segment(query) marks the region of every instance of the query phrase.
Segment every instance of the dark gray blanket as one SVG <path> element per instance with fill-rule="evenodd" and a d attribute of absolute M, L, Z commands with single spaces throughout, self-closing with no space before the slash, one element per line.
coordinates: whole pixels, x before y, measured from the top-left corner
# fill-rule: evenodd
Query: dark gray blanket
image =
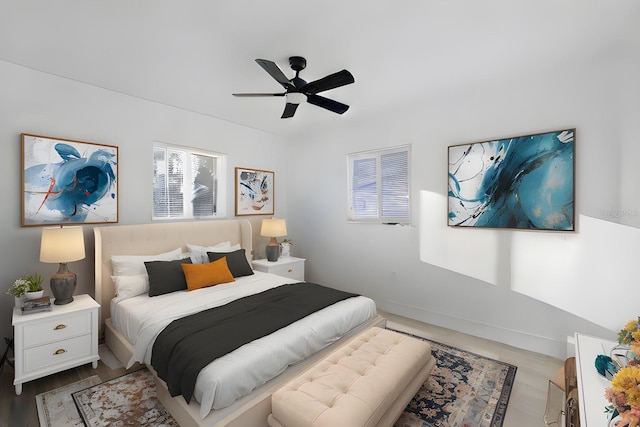
<path fill-rule="evenodd" d="M 253 295 L 242 298 L 222 306 L 207 310 L 173 321 L 160 333 L 153 346 L 151 362 L 159 377 L 165 381 L 172 396 L 182 395 L 190 403 L 199 371 L 214 360 L 252 341 L 272 333 L 321 309 L 340 301 L 357 295 L 325 287 L 310 282 L 284 285 Z"/>

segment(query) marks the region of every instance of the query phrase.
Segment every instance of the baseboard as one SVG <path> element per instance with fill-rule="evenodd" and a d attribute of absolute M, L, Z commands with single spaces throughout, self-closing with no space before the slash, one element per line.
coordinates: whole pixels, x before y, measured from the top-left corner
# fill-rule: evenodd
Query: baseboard
<path fill-rule="evenodd" d="M 445 328 L 523 349 L 564 360 L 567 356 L 567 340 L 559 341 L 548 337 L 540 336 L 521 331 L 510 329 L 497 325 L 482 323 L 443 313 L 436 312 L 419 307 L 388 301 L 376 300 L 377 307 L 389 313 L 405 317 L 436 326 Z"/>

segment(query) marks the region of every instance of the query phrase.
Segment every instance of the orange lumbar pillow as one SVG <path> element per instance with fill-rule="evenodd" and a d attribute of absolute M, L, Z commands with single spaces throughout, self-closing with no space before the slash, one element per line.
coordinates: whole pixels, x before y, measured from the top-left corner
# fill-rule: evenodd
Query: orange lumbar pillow
<path fill-rule="evenodd" d="M 235 280 L 227 265 L 226 258 L 223 257 L 216 261 L 206 264 L 182 264 L 182 266 L 187 284 L 188 291 L 194 290 L 223 283 L 233 282 Z"/>

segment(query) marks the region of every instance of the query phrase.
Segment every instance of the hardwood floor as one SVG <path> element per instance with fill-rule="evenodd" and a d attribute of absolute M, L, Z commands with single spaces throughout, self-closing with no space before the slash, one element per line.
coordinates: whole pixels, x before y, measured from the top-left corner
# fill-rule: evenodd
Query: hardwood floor
<path fill-rule="evenodd" d="M 554 377 L 563 364 L 562 360 L 519 349 L 415 321 L 386 313 L 380 313 L 388 319 L 388 327 L 400 330 L 460 348 L 517 366 L 518 368 L 503 427 L 538 427 L 545 426 L 543 419 L 546 402 L 548 380 Z M 100 361 L 97 369 L 93 370 L 89 364 L 25 383 L 21 396 L 15 396 L 13 384 L 13 369 L 6 365 L 0 377 L 0 427 L 12 427 L 16 426 L 35 427 L 39 426 L 35 396 L 46 391 L 51 390 L 93 375 L 98 375 L 103 382 L 122 375 L 126 372 L 124 368 L 112 370 Z"/>

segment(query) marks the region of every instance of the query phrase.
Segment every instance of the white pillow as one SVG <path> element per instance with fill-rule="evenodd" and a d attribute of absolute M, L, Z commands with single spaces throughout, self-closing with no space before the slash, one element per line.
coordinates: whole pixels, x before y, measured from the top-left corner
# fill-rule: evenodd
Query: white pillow
<path fill-rule="evenodd" d="M 169 261 L 179 259 L 181 259 L 182 251 L 181 247 L 174 250 L 162 254 L 152 255 L 115 255 L 111 256 L 112 270 L 112 275 L 118 276 L 146 275 L 147 273 L 144 263 L 146 261 Z"/>
<path fill-rule="evenodd" d="M 198 264 L 209 263 L 207 252 L 230 252 L 232 247 L 230 241 L 225 241 L 212 246 L 208 246 L 208 247 L 190 244 L 186 245 L 188 249 L 191 254 L 191 260 L 193 264 Z"/>
<path fill-rule="evenodd" d="M 148 274 L 142 275 L 118 276 L 111 276 L 116 289 L 116 294 L 118 298 L 124 299 L 149 292 L 149 283 Z"/>

